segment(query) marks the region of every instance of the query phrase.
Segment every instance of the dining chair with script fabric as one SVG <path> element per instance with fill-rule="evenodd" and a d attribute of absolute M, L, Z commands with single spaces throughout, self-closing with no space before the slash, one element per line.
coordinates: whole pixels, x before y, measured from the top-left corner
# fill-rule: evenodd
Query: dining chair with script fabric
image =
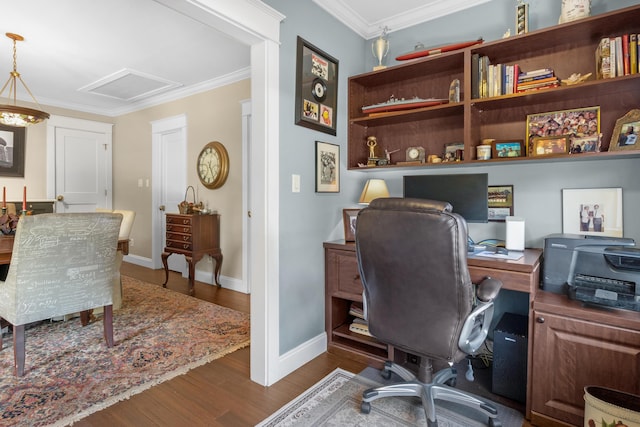
<path fill-rule="evenodd" d="M 497 410 L 492 404 L 452 387 L 456 381 L 456 373 L 452 365 L 477 351 L 484 344 L 493 315 L 493 300 L 497 295 L 502 284 L 499 280 L 487 278 L 476 287 L 471 281 L 467 264 L 467 223 L 461 216 L 452 212 L 452 206 L 446 202 L 416 199 L 394 198 L 379 198 L 359 212 L 356 230 L 356 248 L 361 280 L 364 287 L 364 308 L 369 330 L 374 337 L 402 352 L 418 357 L 417 375 L 396 361 L 385 362 L 382 377 L 389 380 L 393 372 L 402 378 L 401 382 L 364 391 L 361 409 L 363 413 L 369 413 L 372 402 L 379 398 L 397 396 L 413 396 L 421 398 L 429 427 L 437 426 L 435 399 L 457 403 L 487 416 L 490 427 L 500 425 Z M 436 364 L 444 366 L 441 370 L 433 372 Z"/>
<path fill-rule="evenodd" d="M 63 214 L 45 214 L 21 217 L 17 225 L 11 261 L 5 282 L 0 282 L 0 316 L 13 326 L 14 375 L 23 376 L 25 368 L 25 325 L 39 321 L 80 312 L 83 326 L 88 322 L 87 311 L 101 306 L 104 311 L 104 335 L 108 348 L 113 346 L 112 300 L 113 277 L 116 266 L 116 251 L 122 215 L 109 213 L 67 213 Z"/>

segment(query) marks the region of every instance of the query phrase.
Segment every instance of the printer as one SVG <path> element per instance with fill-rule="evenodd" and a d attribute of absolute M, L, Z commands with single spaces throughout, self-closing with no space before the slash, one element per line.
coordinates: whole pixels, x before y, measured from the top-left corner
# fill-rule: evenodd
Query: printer
<path fill-rule="evenodd" d="M 550 292 L 567 294 L 571 297 L 589 303 L 636 310 L 640 310 L 640 248 L 636 248 L 634 239 L 602 236 L 563 234 L 553 234 L 545 238 L 544 256 L 541 287 Z"/>

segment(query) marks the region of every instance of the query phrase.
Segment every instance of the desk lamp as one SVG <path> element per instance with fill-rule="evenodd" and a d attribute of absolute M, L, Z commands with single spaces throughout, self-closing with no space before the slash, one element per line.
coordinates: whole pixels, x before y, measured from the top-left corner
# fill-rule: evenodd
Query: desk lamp
<path fill-rule="evenodd" d="M 362 192 L 359 200 L 359 204 L 367 205 L 373 200 L 379 198 L 385 198 L 389 197 L 389 193 L 385 181 L 381 179 L 369 179 L 366 183 Z"/>

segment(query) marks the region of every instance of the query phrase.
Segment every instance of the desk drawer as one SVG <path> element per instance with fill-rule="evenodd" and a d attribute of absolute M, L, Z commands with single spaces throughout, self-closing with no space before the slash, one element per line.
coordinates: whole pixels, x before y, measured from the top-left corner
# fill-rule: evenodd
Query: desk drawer
<path fill-rule="evenodd" d="M 168 226 L 169 224 L 178 225 L 186 225 L 191 226 L 192 224 L 192 218 L 191 216 L 173 215 L 167 214 L 166 218 L 166 222 Z"/>
<path fill-rule="evenodd" d="M 328 251 L 327 256 L 328 273 L 331 277 L 330 282 L 335 291 L 343 292 L 356 295 L 361 295 L 363 291 L 363 286 L 360 277 L 357 263 L 357 259 L 354 252 L 342 251 Z"/>
<path fill-rule="evenodd" d="M 176 241 L 167 240 L 166 245 L 167 248 L 178 249 L 180 250 L 191 251 L 193 246 L 192 242 L 188 242 Z"/>
<path fill-rule="evenodd" d="M 185 225 L 171 224 L 167 223 L 166 228 L 167 233 L 170 232 L 182 233 L 187 234 L 191 234 L 192 232 L 191 226 Z"/>
<path fill-rule="evenodd" d="M 167 231 L 166 236 L 166 240 L 168 241 L 185 242 L 191 243 L 193 242 L 193 238 L 192 234 L 185 234 Z"/>
<path fill-rule="evenodd" d="M 503 288 L 506 289 L 528 293 L 535 293 L 535 287 L 537 286 L 538 278 L 539 277 L 536 270 L 535 274 L 531 273 L 517 272 L 483 267 L 469 266 L 469 272 L 473 283 L 479 284 L 484 278 L 489 277 L 501 280 L 503 283 Z"/>

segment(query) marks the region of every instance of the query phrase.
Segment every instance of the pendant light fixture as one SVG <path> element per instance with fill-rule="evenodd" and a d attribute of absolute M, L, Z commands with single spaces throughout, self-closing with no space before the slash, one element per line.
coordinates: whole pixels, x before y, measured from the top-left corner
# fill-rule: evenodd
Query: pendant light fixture
<path fill-rule="evenodd" d="M 39 104 L 21 77 L 17 69 L 17 57 L 16 42 L 25 40 L 22 36 L 12 33 L 6 33 L 7 37 L 13 40 L 13 69 L 10 73 L 9 78 L 0 91 L 0 98 L 4 93 L 8 86 L 9 92 L 7 98 L 9 101 L 13 96 L 13 104 L 0 104 L 0 123 L 6 125 L 16 127 L 24 127 L 28 125 L 39 123 L 49 118 L 50 115 L 46 112 L 30 108 L 18 106 L 16 102 L 17 81 L 19 80 L 31 97 L 35 103 L 39 108 Z"/>

